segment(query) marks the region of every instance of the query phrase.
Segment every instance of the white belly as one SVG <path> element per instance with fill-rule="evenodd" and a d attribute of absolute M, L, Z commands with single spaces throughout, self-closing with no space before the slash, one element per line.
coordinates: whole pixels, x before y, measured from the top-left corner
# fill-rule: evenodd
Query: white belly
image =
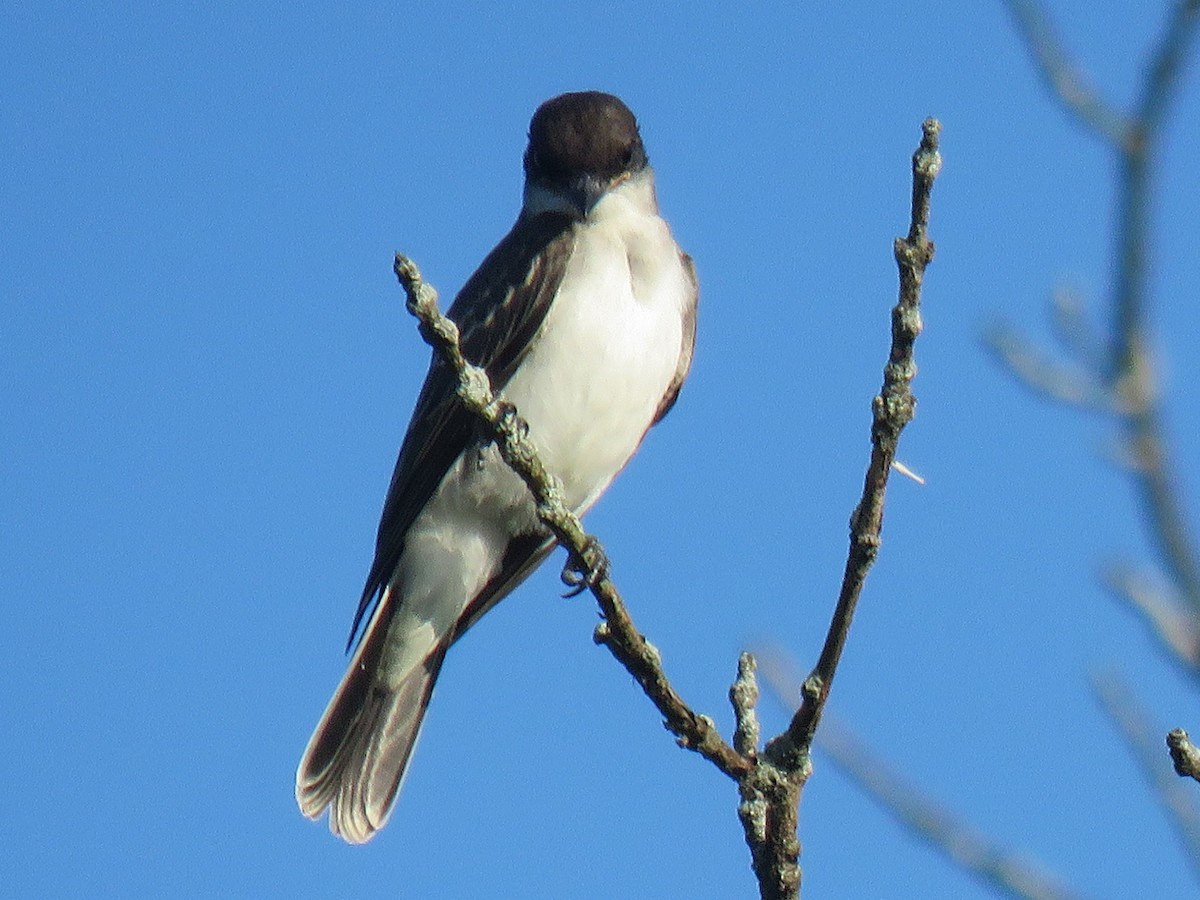
<path fill-rule="evenodd" d="M 688 295 L 686 276 L 664 223 L 652 219 L 662 234 L 622 234 L 618 228 L 604 228 L 604 220 L 583 231 L 539 339 L 503 392 L 530 425 L 530 434 L 548 469 L 562 480 L 568 505 L 581 512 L 591 505 L 634 454 L 674 376 L 682 346 L 681 306 Z"/>
<path fill-rule="evenodd" d="M 578 229 L 576 244 L 558 292 L 535 341 L 501 394 L 516 406 L 548 470 L 562 481 L 566 503 L 580 514 L 591 506 L 636 451 L 673 379 L 682 350 L 682 312 L 693 296 L 691 284 L 666 223 L 642 210 L 644 198 L 622 196 L 620 190 L 601 201 L 586 224 Z M 522 481 L 508 468 L 493 445 L 481 451 L 470 447 L 452 466 L 409 532 L 392 587 L 403 598 L 393 633 L 408 634 L 388 668 L 399 674 L 424 656 L 441 635 L 446 634 L 468 603 L 499 569 L 509 538 L 539 528 L 530 494 Z"/>

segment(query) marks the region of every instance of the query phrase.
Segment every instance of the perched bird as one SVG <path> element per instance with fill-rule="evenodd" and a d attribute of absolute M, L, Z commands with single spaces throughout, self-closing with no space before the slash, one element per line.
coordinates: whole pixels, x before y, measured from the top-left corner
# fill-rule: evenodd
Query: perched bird
<path fill-rule="evenodd" d="M 465 357 L 486 369 L 494 389 L 517 409 L 548 470 L 561 479 L 566 504 L 582 515 L 630 460 L 649 429 L 670 410 L 692 363 L 698 288 L 691 259 L 679 249 L 658 210 L 653 177 L 634 115 L 617 96 L 592 91 L 563 94 L 540 105 L 530 124 L 522 208 L 514 226 L 466 283 L 447 313 L 459 326 Z M 530 493 L 456 397 L 454 372 L 435 354 L 404 438 L 383 509 L 374 557 L 351 630 L 351 640 L 366 621 L 348 668 L 305 751 L 297 772 L 296 795 L 303 814 L 316 820 L 329 807 L 331 830 L 352 844 L 368 841 L 389 819 L 446 651 L 466 630 L 530 574 L 552 550 L 553 538 L 537 519 Z"/>

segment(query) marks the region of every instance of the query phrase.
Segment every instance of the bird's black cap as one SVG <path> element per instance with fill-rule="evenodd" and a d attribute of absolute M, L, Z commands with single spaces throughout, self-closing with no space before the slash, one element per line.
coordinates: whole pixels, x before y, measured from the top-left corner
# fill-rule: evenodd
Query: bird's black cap
<path fill-rule="evenodd" d="M 633 113 L 618 97 L 597 91 L 564 93 L 543 103 L 531 118 L 529 142 L 524 161 L 527 177 L 551 183 L 569 186 L 583 176 L 610 181 L 624 174 L 636 173 L 647 166 L 647 158 Z"/>

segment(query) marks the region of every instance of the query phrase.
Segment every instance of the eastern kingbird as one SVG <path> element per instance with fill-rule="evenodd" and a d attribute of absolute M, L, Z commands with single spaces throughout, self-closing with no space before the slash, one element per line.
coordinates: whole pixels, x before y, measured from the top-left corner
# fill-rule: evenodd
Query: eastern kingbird
<path fill-rule="evenodd" d="M 582 515 L 630 460 L 646 434 L 672 407 L 690 366 L 694 346 L 697 284 L 691 258 L 681 251 L 658 211 L 653 176 L 633 113 L 617 97 L 596 91 L 564 94 L 544 103 L 532 117 L 526 154 L 523 205 L 515 225 L 467 282 L 449 309 L 467 358 L 487 371 L 494 389 L 517 408 L 545 464 L 562 481 L 566 504 Z M 331 830 L 352 844 L 368 841 L 389 819 L 446 651 L 468 628 L 526 578 L 547 557 L 555 542 L 536 516 L 530 493 L 456 396 L 456 376 L 435 353 L 407 431 L 385 501 L 373 560 L 351 630 L 351 640 L 366 621 L 347 671 L 310 740 L 297 771 L 296 796 L 303 814 L 317 820 L 328 806 Z"/>

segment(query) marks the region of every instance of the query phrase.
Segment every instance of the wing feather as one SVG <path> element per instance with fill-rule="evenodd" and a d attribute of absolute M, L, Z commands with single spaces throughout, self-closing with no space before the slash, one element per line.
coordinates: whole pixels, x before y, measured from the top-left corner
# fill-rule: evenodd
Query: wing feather
<path fill-rule="evenodd" d="M 538 334 L 562 279 L 574 237 L 574 219 L 558 212 L 546 212 L 519 220 L 466 283 L 447 312 L 460 328 L 460 341 L 467 360 L 486 369 L 495 390 L 505 386 Z M 402 555 L 406 533 L 453 463 L 478 432 L 473 416 L 463 408 L 456 394 L 456 376 L 436 353 L 422 388 L 391 479 L 378 530 L 375 556 L 353 621 L 347 648 L 352 645 L 361 624 L 389 581 Z"/>
<path fill-rule="evenodd" d="M 658 406 L 651 427 L 661 421 L 674 405 L 691 366 L 694 351 L 698 305 L 698 283 L 693 260 L 688 254 L 680 252 L 680 259 L 688 276 L 691 289 L 690 296 L 683 312 L 681 349 L 674 376 Z"/>

